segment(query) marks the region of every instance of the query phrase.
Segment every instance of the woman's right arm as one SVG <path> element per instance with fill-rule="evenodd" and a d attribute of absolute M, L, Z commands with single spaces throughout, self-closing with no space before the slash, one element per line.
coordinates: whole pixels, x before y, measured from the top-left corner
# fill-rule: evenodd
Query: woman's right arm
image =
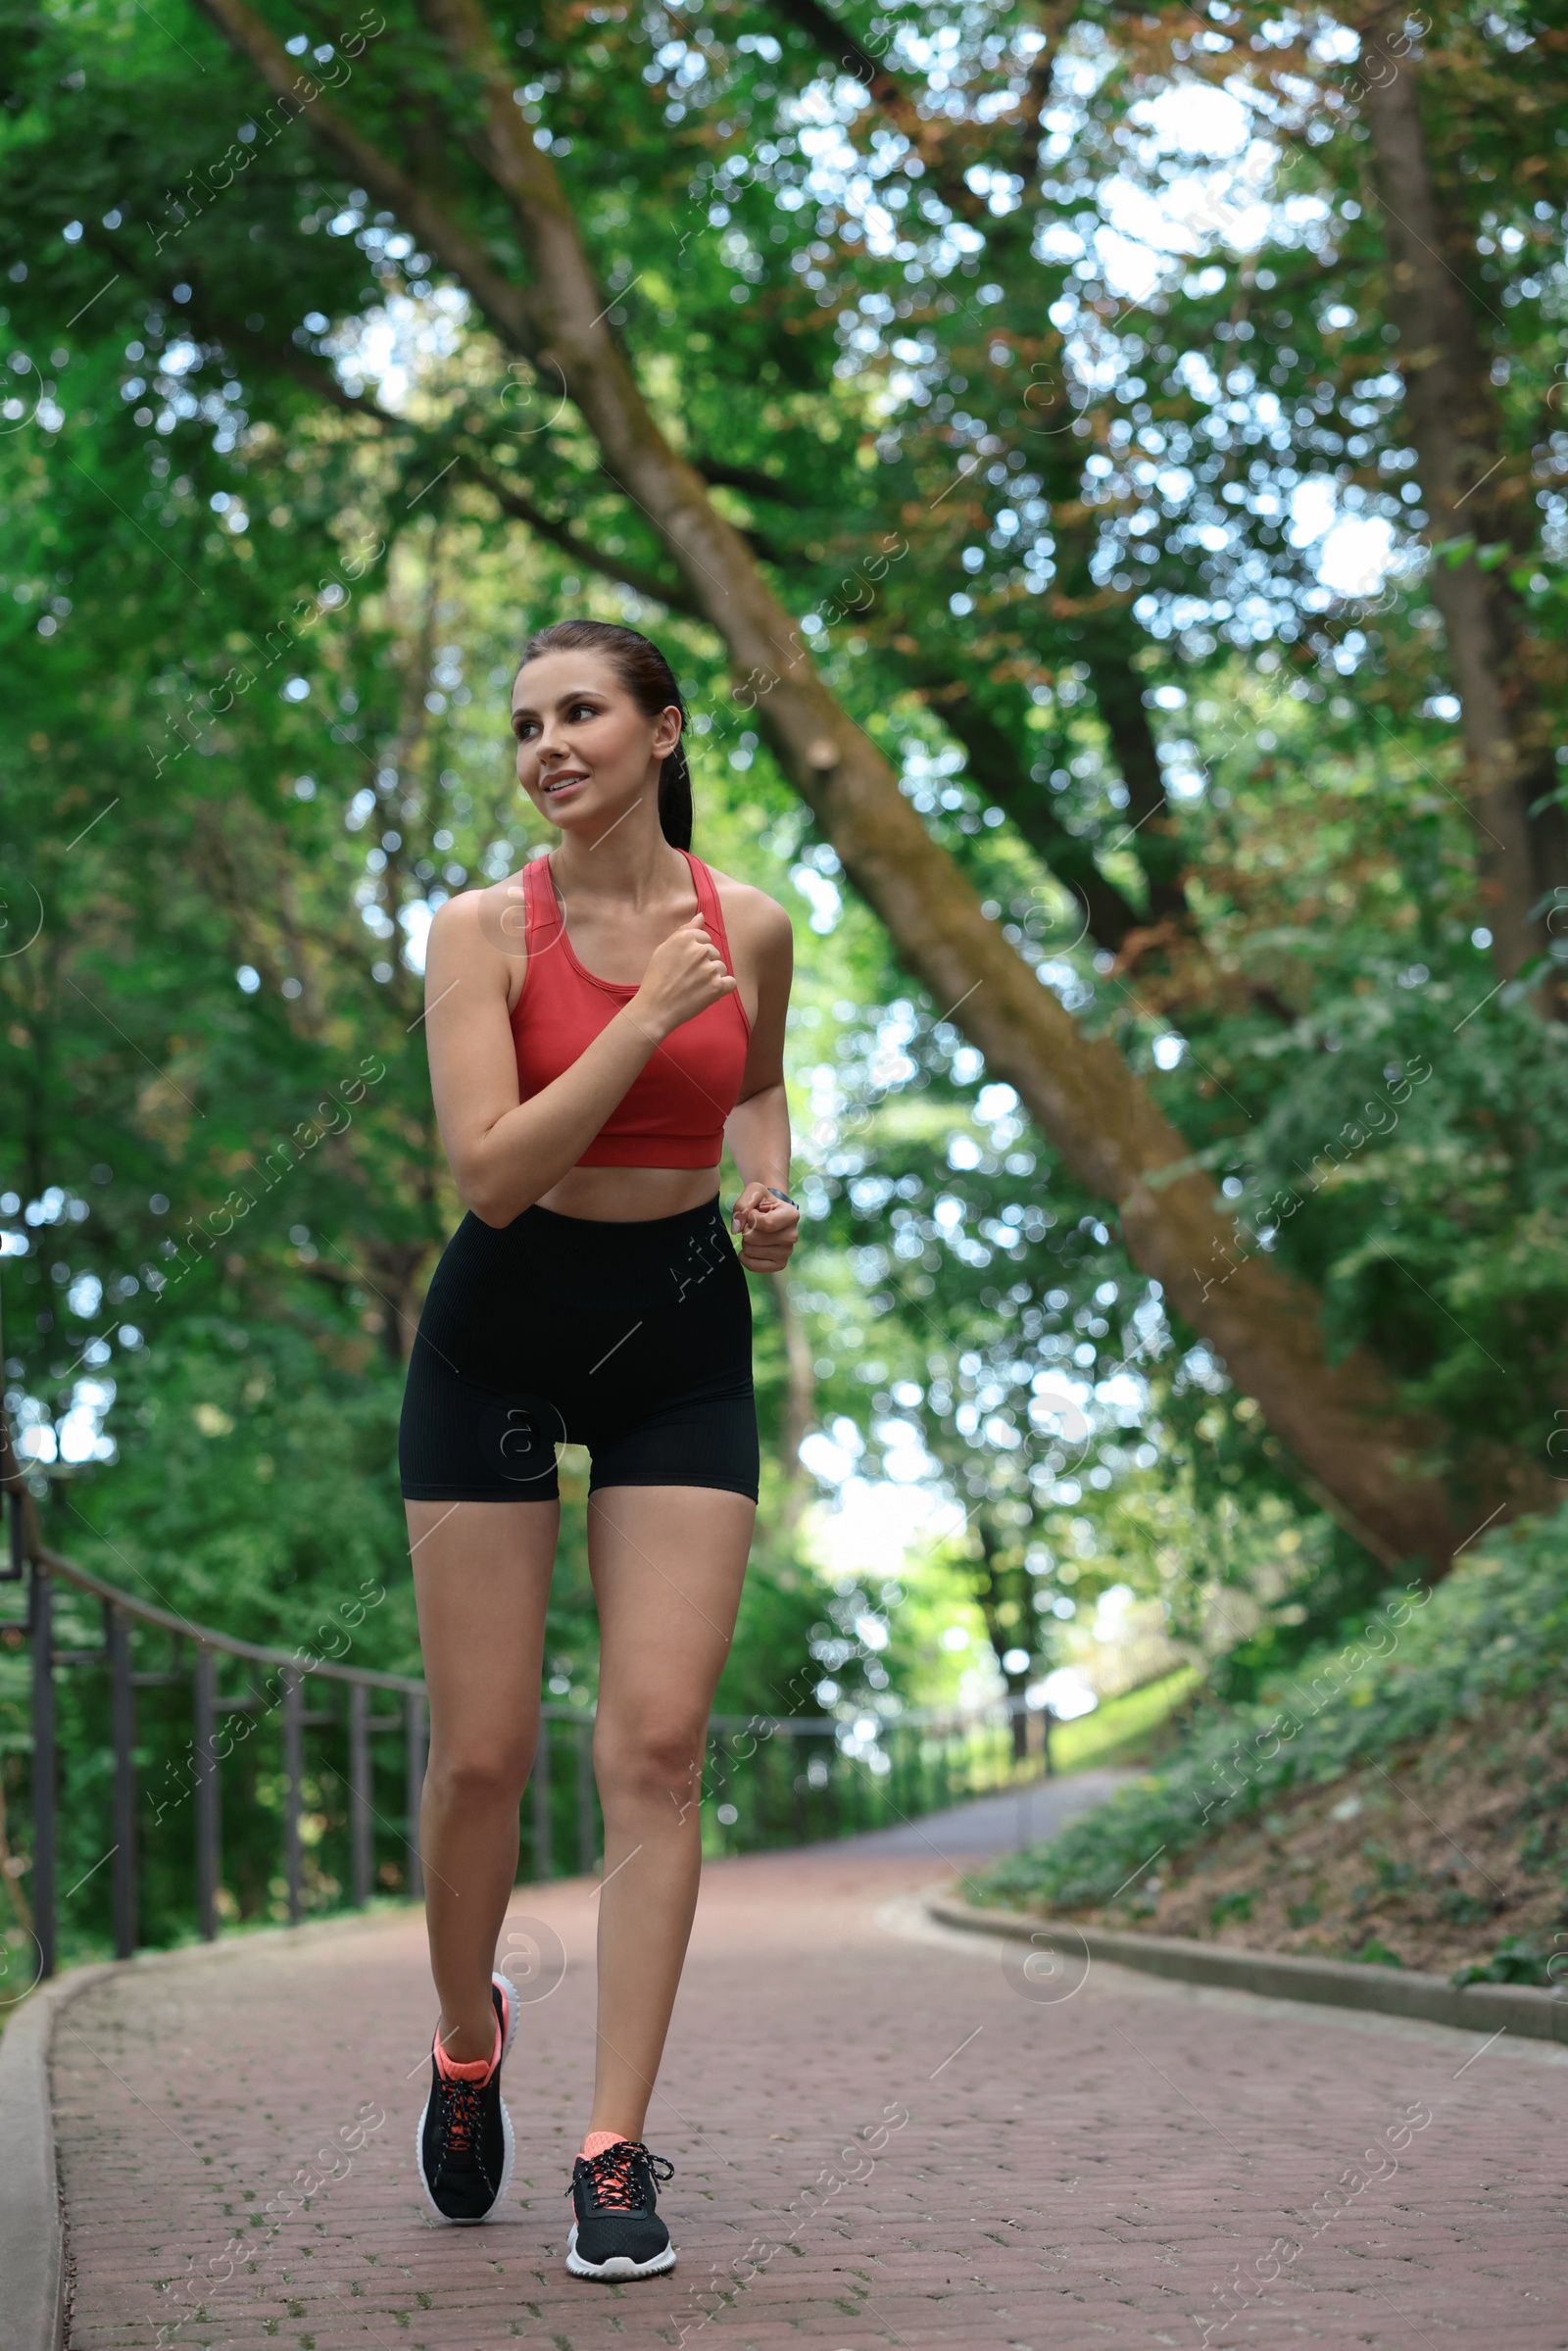
<path fill-rule="evenodd" d="M 698 915 L 660 946 L 637 992 L 568 1069 L 526 1102 L 519 1102 L 515 1051 L 508 1004 L 508 979 L 514 960 L 490 943 L 481 924 L 481 892 L 470 892 L 442 906 L 430 925 L 426 955 L 426 1032 L 435 1107 L 442 1141 L 461 1200 L 483 1223 L 506 1227 L 574 1167 L 665 1036 L 736 986 Z"/>

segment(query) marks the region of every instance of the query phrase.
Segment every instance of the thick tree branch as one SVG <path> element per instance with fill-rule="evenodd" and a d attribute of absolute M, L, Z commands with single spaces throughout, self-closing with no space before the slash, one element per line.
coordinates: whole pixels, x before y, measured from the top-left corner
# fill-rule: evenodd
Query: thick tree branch
<path fill-rule="evenodd" d="M 986 200 L 969 188 L 963 176 L 963 164 L 951 154 L 955 125 L 924 115 L 896 75 L 881 62 L 874 59 L 814 0 L 771 0 L 774 13 L 793 23 L 808 36 L 825 60 L 837 65 L 839 72 L 859 82 L 886 120 L 903 134 L 926 168 L 926 182 L 956 216 L 972 222 L 986 213 Z"/>
<path fill-rule="evenodd" d="M 536 535 L 595 573 L 631 588 L 638 596 L 693 617 L 702 617 L 686 583 L 676 574 L 650 572 L 590 543 L 564 521 L 549 516 L 488 465 L 470 454 L 461 455 L 458 467 L 488 492 L 505 514 L 522 522 Z"/>
<path fill-rule="evenodd" d="M 737 466 L 700 455 L 694 460 L 704 479 L 711 485 L 732 488 L 750 499 L 767 501 L 784 507 L 794 514 L 800 511 L 799 496 L 787 479 L 776 479 L 755 468 Z"/>
<path fill-rule="evenodd" d="M 795 24 L 841 72 L 859 82 L 886 120 L 905 136 L 926 166 L 927 182 L 956 216 L 972 222 L 988 215 L 988 200 L 972 191 L 964 177 L 965 163 L 953 152 L 956 139 L 975 136 L 978 124 L 955 125 L 941 118 L 925 116 L 900 78 L 881 62 L 871 57 L 817 0 L 771 0 L 773 12 Z M 1082 0 L 1051 0 L 1039 12 L 1047 37 L 1031 68 L 1024 97 L 1008 127 L 1017 137 L 1017 153 L 1009 162 L 1030 190 L 1038 170 L 1040 118 L 1050 93 L 1059 38 L 1077 12 Z M 990 147 L 995 149 L 996 128 L 984 132 Z"/>
<path fill-rule="evenodd" d="M 847 29 L 815 0 L 772 0 L 773 11 L 803 30 L 825 58 L 837 65 L 841 72 L 859 83 L 918 152 L 934 127 L 922 115 L 896 75 L 879 60 L 871 56 Z"/>
<path fill-rule="evenodd" d="M 574 530 L 567 519 L 550 515 L 501 472 L 487 453 L 455 428 L 444 434 L 416 425 L 367 394 L 351 395 L 328 363 L 289 342 L 276 341 L 226 319 L 205 300 L 205 285 L 193 279 L 193 299 L 186 314 L 227 349 L 244 352 L 293 379 L 319 401 L 385 433 L 396 433 L 427 451 L 432 477 L 446 470 L 484 489 L 501 511 L 585 568 L 631 589 L 639 596 L 695 616 L 697 612 L 684 582 L 673 572 L 654 573 L 601 549 Z M 456 465 L 443 464 L 456 451 Z"/>
<path fill-rule="evenodd" d="M 529 351 L 534 333 L 528 295 L 500 272 L 479 239 L 469 234 L 421 183 L 357 131 L 323 93 L 324 85 L 301 70 L 269 26 L 244 0 L 196 0 L 226 40 L 252 64 L 282 105 L 294 110 L 284 121 L 304 119 L 314 138 L 382 204 L 391 209 L 469 290 L 512 347 Z"/>
<path fill-rule="evenodd" d="M 1392 355 L 1403 377 L 1405 414 L 1436 553 L 1427 576 L 1428 591 L 1443 616 L 1450 665 L 1461 706 L 1461 726 L 1496 968 L 1505 980 L 1550 945 L 1544 918 L 1533 914 L 1537 902 L 1568 884 L 1568 836 L 1555 802 L 1532 818 L 1531 808 L 1556 784 L 1550 747 L 1520 654 L 1518 616 L 1502 575 L 1483 573 L 1473 554 L 1453 563 L 1441 551 L 1445 543 L 1485 534 L 1484 484 L 1497 470 L 1500 422 L 1468 289 L 1445 250 L 1454 250 L 1432 178 L 1420 114 L 1421 67 L 1405 31 L 1401 6 L 1376 14 L 1361 29 L 1364 49 L 1386 70 L 1366 72 L 1363 110 L 1372 140 L 1373 171 L 1390 264 L 1389 312 L 1400 338 Z M 1568 1010 L 1552 989 L 1552 1010 Z M 1396 54 L 1379 55 L 1380 39 Z"/>
<path fill-rule="evenodd" d="M 971 777 L 1005 813 L 1034 852 L 1084 904 L 1090 936 L 1103 949 L 1116 955 L 1142 920 L 1135 906 L 1099 870 L 1090 840 L 1073 835 L 1056 815 L 1048 794 L 1032 783 L 1015 743 L 961 679 L 924 655 L 907 655 L 883 647 L 881 657 L 898 664 L 908 681 L 926 700 L 964 749 Z"/>
<path fill-rule="evenodd" d="M 1084 646 L 1092 689 L 1129 798 L 1126 815 L 1130 841 L 1144 874 L 1149 893 L 1148 924 L 1189 934 L 1195 928 L 1182 878 L 1182 849 L 1165 790 L 1157 744 L 1143 698 L 1145 678 L 1132 661 L 1128 645 L 1109 630 L 1089 631 Z"/>
<path fill-rule="evenodd" d="M 1152 913 L 1142 913 L 1100 869 L 1090 841 L 1069 831 L 1056 814 L 1050 798 L 1030 777 L 1028 754 L 964 683 L 925 655 L 908 655 L 884 645 L 878 649 L 882 659 L 901 661 L 903 670 L 964 748 L 970 776 L 1004 811 L 1043 863 L 1080 898 L 1087 913 L 1089 937 L 1130 970 L 1152 946 L 1169 945 L 1174 929 L 1194 961 L 1208 966 L 1222 992 L 1239 987 L 1255 1006 L 1290 1027 L 1298 1017 L 1296 1010 L 1268 984 L 1244 975 L 1234 981 L 1215 971 L 1184 903 L 1180 920 L 1156 925 Z M 1179 1021 L 1184 1006 L 1163 997 L 1162 1010 Z"/>

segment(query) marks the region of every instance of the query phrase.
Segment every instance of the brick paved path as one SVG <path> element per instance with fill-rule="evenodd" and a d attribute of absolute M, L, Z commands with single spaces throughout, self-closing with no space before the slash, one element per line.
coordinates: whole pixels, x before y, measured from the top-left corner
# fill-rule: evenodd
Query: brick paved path
<path fill-rule="evenodd" d="M 567 2167 L 587 2107 L 594 1897 L 584 1882 L 518 1891 L 514 1924 L 530 1990 L 508 2079 L 519 2157 L 505 2218 L 481 2230 L 440 2229 L 426 2221 L 414 2183 L 413 2141 L 432 2015 L 417 1923 L 399 1915 L 121 1975 L 77 1999 L 58 2035 L 56 2102 L 75 2276 L 72 2351 L 170 2344 L 332 2351 L 341 2345 L 466 2351 L 521 2340 L 569 2351 L 914 2344 L 950 2351 L 1168 2345 L 1285 2345 L 1296 2340 L 1396 2351 L 1461 2342 L 1502 2351 L 1568 2344 L 1560 2176 L 1568 2132 L 1568 2061 L 1553 2048 L 1405 2024 L 1157 1983 L 1107 1968 L 1026 1981 L 1023 1950 L 927 1927 L 913 1890 L 936 1875 L 930 1857 L 825 1851 L 724 1863 L 710 1871 L 650 2139 L 677 2168 L 665 2200 L 681 2260 L 673 2278 L 612 2289 L 568 2280 L 563 2270 Z M 368 2100 L 389 2119 L 329 2167 Z M 303 2204 L 297 2174 L 343 2173 Z"/>

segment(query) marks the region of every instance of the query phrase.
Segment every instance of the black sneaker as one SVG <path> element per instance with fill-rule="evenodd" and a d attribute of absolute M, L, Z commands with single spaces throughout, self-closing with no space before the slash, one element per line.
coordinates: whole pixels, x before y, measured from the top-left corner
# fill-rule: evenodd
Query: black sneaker
<path fill-rule="evenodd" d="M 455 2225 L 476 2225 L 486 2220 L 504 2197 L 512 2176 L 514 2148 L 511 2120 L 500 2092 L 502 2062 L 515 2033 L 517 2017 L 515 1992 L 508 1980 L 498 1975 L 492 1977 L 492 2001 L 501 2031 L 501 2053 L 486 2081 L 451 2081 L 439 2071 L 432 2047 L 430 2090 L 416 2131 L 416 2155 L 424 2199 L 438 2220 Z"/>
<path fill-rule="evenodd" d="M 574 2277 L 614 2281 L 655 2276 L 674 2269 L 677 2255 L 656 2208 L 656 2183 L 669 2180 L 674 2168 L 664 2159 L 653 2155 L 643 2143 L 621 2139 L 593 2158 L 577 2157 L 569 2189 L 576 2217 L 567 2238 L 566 2269 Z"/>

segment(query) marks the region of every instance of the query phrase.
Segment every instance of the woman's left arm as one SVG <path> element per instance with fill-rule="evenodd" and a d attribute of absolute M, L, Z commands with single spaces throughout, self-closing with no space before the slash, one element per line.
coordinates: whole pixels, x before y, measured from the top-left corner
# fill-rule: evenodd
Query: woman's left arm
<path fill-rule="evenodd" d="M 734 924 L 726 913 L 726 926 L 758 976 L 758 1004 L 739 1099 L 726 1123 L 725 1139 L 744 1185 L 732 1214 L 732 1227 L 740 1237 L 740 1260 L 749 1271 L 774 1273 L 784 1269 L 799 1234 L 799 1209 L 775 1195 L 789 1192 L 791 1138 L 783 1070 L 783 1047 L 793 966 L 793 934 L 785 911 L 760 892 L 747 892 L 743 920 Z"/>

